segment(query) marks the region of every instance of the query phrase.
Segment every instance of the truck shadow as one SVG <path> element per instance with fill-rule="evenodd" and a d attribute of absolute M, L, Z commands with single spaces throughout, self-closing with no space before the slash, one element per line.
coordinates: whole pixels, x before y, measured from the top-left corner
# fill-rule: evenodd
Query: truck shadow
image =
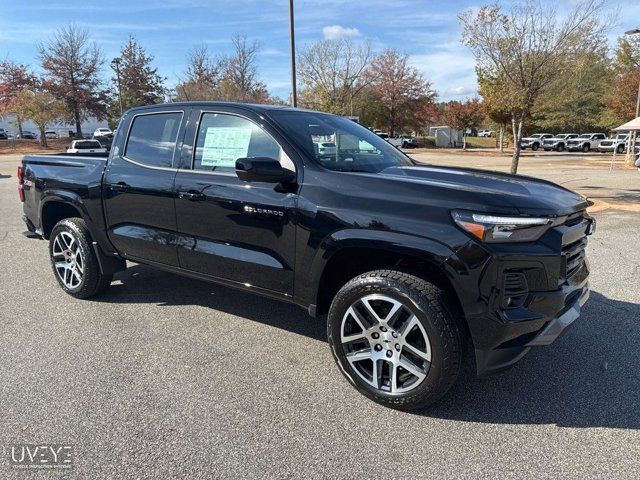
<path fill-rule="evenodd" d="M 550 347 L 532 350 L 522 361 L 506 372 L 484 378 L 477 378 L 469 371 L 439 403 L 425 410 L 412 414 L 459 421 L 504 424 L 554 424 L 561 427 L 588 428 L 598 427 L 632 429 L 640 429 L 640 304 L 611 299 L 593 291 L 590 299 L 584 308 L 582 317 L 567 332 Z M 325 319 L 312 319 L 299 307 L 200 281 L 158 271 L 142 265 L 135 265 L 115 276 L 122 284 L 114 284 L 100 300 L 112 303 L 155 303 L 161 305 L 198 305 L 235 315 L 321 341 L 326 341 Z"/>

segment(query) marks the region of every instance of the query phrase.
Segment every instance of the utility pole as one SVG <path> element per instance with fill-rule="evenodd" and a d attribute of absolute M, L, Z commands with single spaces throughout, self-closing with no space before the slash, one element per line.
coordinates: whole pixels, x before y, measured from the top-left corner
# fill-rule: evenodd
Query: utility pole
<path fill-rule="evenodd" d="M 296 71 L 295 52 L 294 20 L 294 9 L 293 0 L 289 0 L 289 11 L 290 33 L 291 76 L 291 86 L 292 90 L 291 99 L 291 106 L 295 108 L 297 105 Z"/>
<path fill-rule="evenodd" d="M 115 57 L 111 63 L 112 68 L 115 70 L 117 78 L 118 97 L 119 101 L 120 116 L 122 116 L 123 112 L 122 96 L 121 91 L 120 70 L 121 58 Z"/>

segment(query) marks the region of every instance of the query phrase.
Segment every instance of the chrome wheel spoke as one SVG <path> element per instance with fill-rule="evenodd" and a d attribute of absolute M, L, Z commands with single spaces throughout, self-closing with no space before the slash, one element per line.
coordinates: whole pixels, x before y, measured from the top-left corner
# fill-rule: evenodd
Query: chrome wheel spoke
<path fill-rule="evenodd" d="M 400 332 L 399 331 L 400 335 L 404 340 L 410 334 L 413 329 L 419 325 L 419 323 L 420 323 L 415 315 L 412 315 L 403 327 Z"/>
<path fill-rule="evenodd" d="M 413 354 L 429 362 L 431 361 L 431 356 L 429 351 L 424 352 L 416 347 L 412 345 L 409 343 L 404 343 L 403 348 L 408 350 Z"/>
<path fill-rule="evenodd" d="M 82 283 L 84 271 L 81 250 L 79 244 L 70 232 L 63 231 L 58 234 L 53 241 L 53 246 L 51 252 L 55 269 L 64 286 L 68 288 L 76 288 Z"/>
<path fill-rule="evenodd" d="M 347 359 L 351 364 L 365 360 L 370 360 L 371 358 L 371 352 L 367 350 L 368 351 L 358 351 L 351 354 L 347 355 Z"/>
<path fill-rule="evenodd" d="M 341 337 L 342 338 L 342 343 L 350 343 L 359 340 L 365 339 L 366 337 L 364 333 L 364 332 L 356 334 Z"/>
<path fill-rule="evenodd" d="M 415 376 L 420 380 L 421 380 L 426 376 L 426 372 L 423 371 L 409 360 L 405 358 L 401 358 L 399 364 L 402 367 L 410 373 Z"/>

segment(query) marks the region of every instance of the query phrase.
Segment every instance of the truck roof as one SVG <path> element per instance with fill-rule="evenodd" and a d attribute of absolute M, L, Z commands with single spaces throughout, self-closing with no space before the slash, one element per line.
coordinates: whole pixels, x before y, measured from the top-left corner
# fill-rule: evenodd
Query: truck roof
<path fill-rule="evenodd" d="M 127 111 L 134 113 L 153 110 L 164 110 L 183 107 L 231 107 L 240 108 L 256 112 L 261 112 L 273 110 L 281 110 L 307 112 L 324 113 L 311 110 L 280 105 L 256 104 L 233 102 L 209 101 L 188 101 L 184 102 L 178 102 L 166 103 L 135 107 Z"/>

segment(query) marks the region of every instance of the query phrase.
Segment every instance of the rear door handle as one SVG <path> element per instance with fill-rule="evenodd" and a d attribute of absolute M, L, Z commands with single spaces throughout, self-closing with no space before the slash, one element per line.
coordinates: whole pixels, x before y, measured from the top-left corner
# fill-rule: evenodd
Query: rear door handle
<path fill-rule="evenodd" d="M 112 190 L 117 191 L 126 191 L 130 189 L 130 186 L 124 182 L 119 182 L 115 184 L 112 184 L 108 187 Z"/>
<path fill-rule="evenodd" d="M 200 192 L 193 191 L 190 191 L 186 192 L 178 192 L 178 198 L 185 199 L 192 201 L 202 201 L 206 199 L 206 195 Z"/>

